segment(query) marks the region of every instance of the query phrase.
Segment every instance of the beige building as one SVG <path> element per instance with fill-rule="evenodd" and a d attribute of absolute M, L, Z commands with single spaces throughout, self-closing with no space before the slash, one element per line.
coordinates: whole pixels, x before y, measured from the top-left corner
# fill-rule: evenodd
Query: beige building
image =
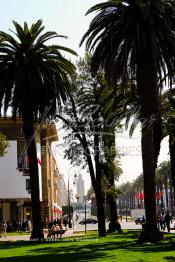
<path fill-rule="evenodd" d="M 31 206 L 30 183 L 30 178 L 28 164 L 28 160 L 26 152 L 26 145 L 22 130 L 22 121 L 18 118 L 15 123 L 11 118 L 0 118 L 0 131 L 6 135 L 10 145 L 4 157 L 0 158 L 0 221 L 11 221 L 31 219 Z M 36 128 L 35 138 L 38 161 L 40 195 L 42 218 L 44 222 L 48 222 L 51 219 L 57 218 L 61 212 L 60 185 L 60 179 L 58 167 L 52 150 L 53 142 L 58 141 L 58 138 L 55 124 L 48 124 L 44 126 Z"/>

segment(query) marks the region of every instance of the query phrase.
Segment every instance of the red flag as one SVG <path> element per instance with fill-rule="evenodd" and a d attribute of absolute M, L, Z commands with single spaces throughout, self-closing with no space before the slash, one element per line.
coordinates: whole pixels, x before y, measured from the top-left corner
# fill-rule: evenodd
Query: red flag
<path fill-rule="evenodd" d="M 38 158 L 37 161 L 38 159 L 38 163 L 41 167 L 42 163 L 41 160 Z"/>
<path fill-rule="evenodd" d="M 139 196 L 141 200 L 144 200 L 144 193 L 142 192 L 140 192 L 140 196 Z"/>
<path fill-rule="evenodd" d="M 140 199 L 139 198 L 139 195 L 136 191 L 135 196 L 136 200 Z"/>
<path fill-rule="evenodd" d="M 156 199 L 159 200 L 161 199 L 161 196 L 160 192 L 156 192 Z"/>
<path fill-rule="evenodd" d="M 163 192 L 156 192 L 155 194 L 155 198 L 158 200 L 160 200 L 163 195 Z"/>
<path fill-rule="evenodd" d="M 164 196 L 162 195 L 165 194 L 161 191 L 160 193 L 159 191 L 160 198 Z"/>

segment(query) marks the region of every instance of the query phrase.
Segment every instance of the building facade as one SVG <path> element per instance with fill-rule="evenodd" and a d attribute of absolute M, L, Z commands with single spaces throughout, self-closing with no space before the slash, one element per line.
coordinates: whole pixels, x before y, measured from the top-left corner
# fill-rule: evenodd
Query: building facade
<path fill-rule="evenodd" d="M 22 121 L 18 118 L 15 123 L 11 118 L 1 119 L 0 120 L 0 131 L 7 136 L 10 146 L 7 150 L 7 152 L 0 160 L 0 221 L 15 221 L 32 219 L 31 207 L 30 178 L 26 148 L 26 144 L 22 129 Z M 52 145 L 54 141 L 58 141 L 58 138 L 56 128 L 54 124 L 48 124 L 41 127 L 36 127 L 35 136 L 38 163 L 39 179 L 40 195 L 42 220 L 47 223 L 50 220 L 58 217 L 58 215 L 62 212 L 61 208 L 60 187 L 60 179 L 58 167 L 54 154 L 52 152 Z"/>
<path fill-rule="evenodd" d="M 62 206 L 64 206 L 68 205 L 68 190 L 65 183 L 64 176 L 65 175 L 61 174 L 61 181 L 60 179 L 61 185 L 61 202 Z"/>

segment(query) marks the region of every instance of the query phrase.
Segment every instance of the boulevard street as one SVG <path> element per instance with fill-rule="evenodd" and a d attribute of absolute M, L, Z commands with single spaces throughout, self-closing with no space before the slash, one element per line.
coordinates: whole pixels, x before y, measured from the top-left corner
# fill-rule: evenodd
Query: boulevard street
<path fill-rule="evenodd" d="M 129 222 L 123 221 L 119 221 L 121 225 L 121 228 L 124 229 L 141 229 L 142 227 L 142 226 L 138 224 L 137 226 L 134 221 Z M 83 231 L 85 229 L 85 225 L 81 225 L 80 226 L 79 221 L 80 220 L 76 221 L 74 226 L 74 230 Z M 87 224 L 86 226 L 88 231 L 89 230 L 96 230 L 98 229 L 98 225 L 97 223 L 95 224 Z M 171 229 L 173 229 L 175 224 L 175 219 L 172 224 L 171 222 Z M 110 223 L 106 223 L 106 229 L 108 229 L 108 224 Z M 175 230 L 171 230 L 171 233 L 175 233 Z"/>
<path fill-rule="evenodd" d="M 122 229 L 141 229 L 141 225 L 136 225 L 135 222 L 131 222 L 119 221 L 121 225 Z M 79 230 L 77 231 L 81 230 L 83 231 L 85 227 L 85 225 L 81 225 L 80 226 L 79 221 L 80 220 L 76 221 L 74 226 L 74 230 Z M 86 226 L 88 231 L 89 230 L 96 230 L 98 229 L 98 225 L 97 223 L 95 224 L 87 224 Z M 109 225 L 108 221 L 106 224 L 106 228 L 108 229 L 108 223 Z"/>

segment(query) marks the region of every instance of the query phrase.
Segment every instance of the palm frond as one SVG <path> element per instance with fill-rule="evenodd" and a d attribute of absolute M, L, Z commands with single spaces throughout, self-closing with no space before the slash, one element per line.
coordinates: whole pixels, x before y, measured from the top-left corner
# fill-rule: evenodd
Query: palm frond
<path fill-rule="evenodd" d="M 23 114 L 30 108 L 31 114 L 36 119 L 41 119 L 41 115 L 44 115 L 46 108 L 50 108 L 46 115 L 49 118 L 54 115 L 58 109 L 66 100 L 68 91 L 71 85 L 71 80 L 75 74 L 75 66 L 70 61 L 63 57 L 60 51 L 68 52 L 74 55 L 77 54 L 72 50 L 60 45 L 54 45 L 50 46 L 45 44 L 46 41 L 54 37 L 65 37 L 53 32 L 47 32 L 42 35 L 40 35 L 44 28 L 40 19 L 30 27 L 24 21 L 24 27 L 21 27 L 17 22 L 13 21 L 16 30 L 13 34 L 15 33 L 17 40 L 10 35 L 4 32 L 0 31 L 0 75 L 1 79 L 0 88 L 0 102 L 4 107 L 5 114 L 9 106 L 11 105 L 14 119 L 17 113 Z"/>

